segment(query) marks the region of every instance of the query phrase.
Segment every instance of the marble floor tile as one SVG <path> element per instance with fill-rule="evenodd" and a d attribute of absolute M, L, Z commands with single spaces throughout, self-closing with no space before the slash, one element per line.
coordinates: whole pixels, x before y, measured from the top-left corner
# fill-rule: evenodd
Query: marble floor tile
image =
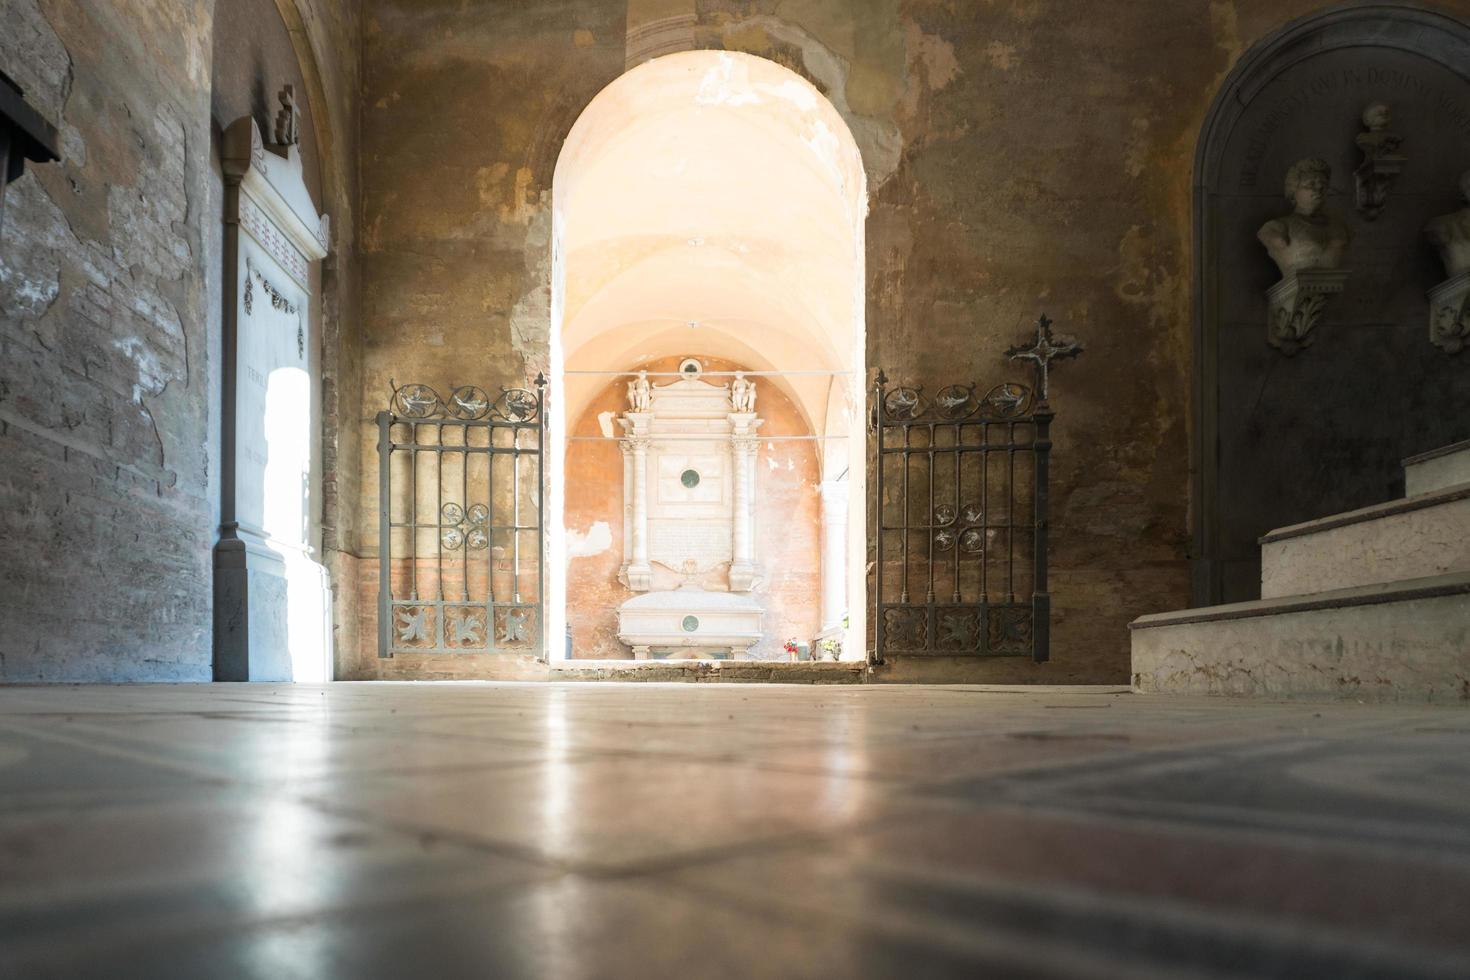
<path fill-rule="evenodd" d="M 1240 702 L 1040 690 L 1026 693 L 964 688 L 597 684 L 376 684 L 0 687 L 0 977 L 976 977 L 1470 977 L 1470 711 L 1458 707 Z"/>

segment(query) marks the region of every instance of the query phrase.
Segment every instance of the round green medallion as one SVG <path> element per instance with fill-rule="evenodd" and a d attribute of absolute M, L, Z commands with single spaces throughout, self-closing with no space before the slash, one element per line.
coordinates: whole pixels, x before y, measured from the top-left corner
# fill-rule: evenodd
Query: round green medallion
<path fill-rule="evenodd" d="M 699 621 L 697 617 L 693 615 L 686 615 L 683 619 L 681 624 L 684 631 L 688 632 L 692 632 L 696 631 L 699 625 Z"/>
<path fill-rule="evenodd" d="M 700 476 L 698 472 L 692 469 L 687 469 L 681 475 L 681 482 L 687 488 L 694 489 L 700 482 Z"/>

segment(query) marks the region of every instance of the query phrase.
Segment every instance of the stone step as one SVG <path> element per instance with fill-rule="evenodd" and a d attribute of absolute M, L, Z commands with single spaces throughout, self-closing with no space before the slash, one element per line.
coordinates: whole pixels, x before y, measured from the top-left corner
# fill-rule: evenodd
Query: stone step
<path fill-rule="evenodd" d="M 1269 599 L 1144 616 L 1131 623 L 1133 688 L 1144 693 L 1191 694 L 1292 698 L 1348 698 L 1376 700 L 1470 702 L 1470 571 L 1305 596 Z"/>
<path fill-rule="evenodd" d="M 1406 496 L 1410 497 L 1443 489 L 1456 485 L 1470 482 L 1470 439 L 1408 458 L 1404 460 Z"/>
<path fill-rule="evenodd" d="M 1470 482 L 1440 490 L 1274 530 L 1261 538 L 1261 596 L 1266 599 L 1399 581 L 1470 570 Z"/>

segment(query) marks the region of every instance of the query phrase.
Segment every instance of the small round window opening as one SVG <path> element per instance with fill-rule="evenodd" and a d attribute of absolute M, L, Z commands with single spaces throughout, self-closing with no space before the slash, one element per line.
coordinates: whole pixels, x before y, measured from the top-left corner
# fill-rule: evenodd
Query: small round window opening
<path fill-rule="evenodd" d="M 686 469 L 681 475 L 680 479 L 684 487 L 692 489 L 698 486 L 701 479 L 700 475 L 696 470 L 690 469 Z"/>
<path fill-rule="evenodd" d="M 697 380 L 702 373 L 703 367 L 700 361 L 694 358 L 685 358 L 679 365 L 679 371 L 682 377 L 693 380 Z"/>

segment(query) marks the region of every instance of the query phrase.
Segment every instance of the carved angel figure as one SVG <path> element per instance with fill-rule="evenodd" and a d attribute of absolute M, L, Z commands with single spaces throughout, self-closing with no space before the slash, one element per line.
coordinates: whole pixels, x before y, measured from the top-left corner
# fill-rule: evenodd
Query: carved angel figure
<path fill-rule="evenodd" d="M 731 385 L 731 396 L 732 408 L 735 413 L 747 414 L 754 413 L 756 397 L 755 384 L 744 378 L 743 372 L 737 371 L 734 380 Z"/>
<path fill-rule="evenodd" d="M 637 379 L 628 383 L 628 397 L 631 411 L 639 413 L 648 412 L 651 404 L 651 386 L 647 379 L 647 371 L 639 371 Z"/>

